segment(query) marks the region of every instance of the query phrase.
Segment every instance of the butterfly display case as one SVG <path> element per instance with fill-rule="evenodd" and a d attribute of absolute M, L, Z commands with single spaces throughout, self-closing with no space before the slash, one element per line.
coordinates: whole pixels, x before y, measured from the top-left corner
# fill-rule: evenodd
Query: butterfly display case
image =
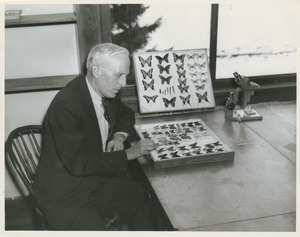
<path fill-rule="evenodd" d="M 151 139 L 158 147 L 150 153 L 153 163 L 155 169 L 160 168 L 204 163 L 213 162 L 224 160 L 229 160 L 233 159 L 234 153 L 230 148 L 217 137 L 201 119 L 195 120 L 185 120 L 173 122 L 167 122 L 151 124 L 147 124 L 135 125 L 135 129 L 140 138 L 147 139 Z"/>
<path fill-rule="evenodd" d="M 203 109 L 214 108 L 215 104 L 214 96 L 208 62 L 207 49 L 196 49 L 194 50 L 177 50 L 157 52 L 146 52 L 133 54 L 133 59 L 135 71 L 137 90 L 140 113 L 149 116 L 153 113 L 157 114 L 166 112 L 200 111 Z M 178 121 L 174 117 L 174 122 L 168 122 L 158 123 L 154 121 L 146 124 L 136 124 L 135 129 L 139 137 L 145 139 L 151 139 L 157 144 L 157 148 L 150 153 L 151 160 L 155 169 L 160 168 L 203 163 L 225 160 L 230 160 L 234 158 L 234 152 L 215 135 L 201 119 L 193 120 L 186 120 Z"/>
<path fill-rule="evenodd" d="M 214 108 L 215 104 L 208 62 L 207 49 L 198 49 L 196 50 L 182 50 L 172 51 L 154 52 L 136 53 L 133 55 L 139 103 L 139 108 L 141 113 L 147 113 L 173 111 L 186 110 L 205 108 Z"/>

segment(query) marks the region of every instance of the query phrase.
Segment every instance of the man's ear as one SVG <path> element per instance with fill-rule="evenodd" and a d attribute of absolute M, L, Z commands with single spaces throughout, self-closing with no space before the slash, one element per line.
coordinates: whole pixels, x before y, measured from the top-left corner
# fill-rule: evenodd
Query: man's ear
<path fill-rule="evenodd" d="M 95 65 L 93 66 L 92 67 L 92 71 L 91 69 L 92 75 L 96 78 L 98 78 L 100 76 L 101 72 L 101 68 L 99 66 Z"/>

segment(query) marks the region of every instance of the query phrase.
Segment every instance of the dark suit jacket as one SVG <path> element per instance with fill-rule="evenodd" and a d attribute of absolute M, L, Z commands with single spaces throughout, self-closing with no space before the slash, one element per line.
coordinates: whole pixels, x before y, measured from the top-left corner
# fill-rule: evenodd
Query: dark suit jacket
<path fill-rule="evenodd" d="M 127 171 L 127 157 L 125 151 L 119 151 L 107 153 L 103 152 L 100 130 L 91 97 L 85 80 L 85 76 L 79 76 L 71 82 L 57 94 L 50 105 L 45 117 L 41 159 L 34 182 L 33 187 L 38 204 L 41 206 L 50 224 L 59 229 L 67 229 L 72 218 L 76 212 L 86 199 L 93 188 L 99 177 Z M 120 101 L 119 95 L 117 97 L 106 101 L 110 127 L 109 136 L 110 140 L 115 132 L 125 132 L 129 134 L 133 133 L 134 113 Z"/>

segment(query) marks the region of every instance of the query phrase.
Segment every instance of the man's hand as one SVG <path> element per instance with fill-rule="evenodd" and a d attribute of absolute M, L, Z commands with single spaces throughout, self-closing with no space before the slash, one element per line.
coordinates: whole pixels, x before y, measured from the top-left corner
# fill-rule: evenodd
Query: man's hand
<path fill-rule="evenodd" d="M 124 148 L 124 142 L 125 138 L 124 135 L 120 134 L 115 134 L 113 139 L 112 140 L 108 142 L 107 147 L 107 151 L 110 152 L 121 150 L 125 149 Z"/>
<path fill-rule="evenodd" d="M 128 160 L 132 160 L 139 157 L 143 155 L 149 154 L 152 150 L 156 148 L 156 147 L 153 141 L 149 139 L 143 139 L 139 141 L 134 145 L 130 148 L 126 150 L 126 152 Z"/>

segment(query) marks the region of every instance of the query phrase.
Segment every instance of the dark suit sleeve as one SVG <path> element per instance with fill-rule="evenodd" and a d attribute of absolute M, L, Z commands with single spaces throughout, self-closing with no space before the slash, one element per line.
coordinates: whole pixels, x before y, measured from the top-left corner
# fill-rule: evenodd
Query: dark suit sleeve
<path fill-rule="evenodd" d="M 86 124 L 81 121 L 80 113 L 76 114 L 75 109 L 70 108 L 69 104 L 65 102 L 59 102 L 49 110 L 48 119 L 49 128 L 56 151 L 60 159 L 64 166 L 68 171 L 70 173 L 77 176 L 84 176 L 116 173 L 125 172 L 127 169 L 127 157 L 125 151 L 107 152 L 101 152 L 100 149 L 91 149 L 91 146 L 88 141 L 86 127 L 85 129 Z"/>

